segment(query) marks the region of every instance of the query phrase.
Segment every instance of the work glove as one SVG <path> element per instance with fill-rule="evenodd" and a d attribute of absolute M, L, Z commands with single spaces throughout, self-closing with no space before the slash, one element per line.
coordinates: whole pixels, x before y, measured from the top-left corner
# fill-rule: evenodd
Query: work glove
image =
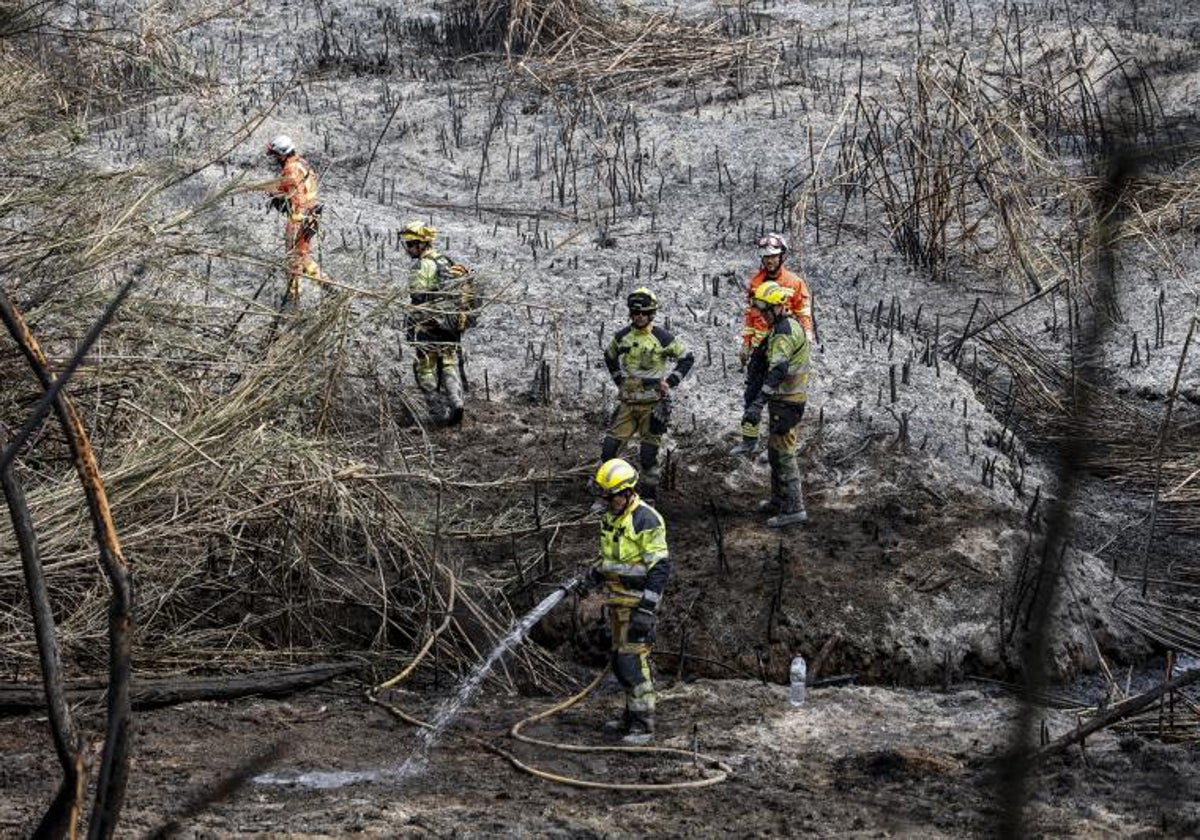
<path fill-rule="evenodd" d="M 763 410 L 765 402 L 760 396 L 745 407 L 742 420 L 743 424 L 752 426 L 756 426 L 761 422 Z"/>
<path fill-rule="evenodd" d="M 268 206 L 271 209 L 281 213 L 286 212 L 288 203 L 287 197 L 282 196 L 274 196 L 269 199 Z"/>
<path fill-rule="evenodd" d="M 586 597 L 604 585 L 604 577 L 598 567 L 592 566 L 583 575 L 576 589 L 580 597 Z"/>
<path fill-rule="evenodd" d="M 649 644 L 654 642 L 656 638 L 656 629 L 657 619 L 655 613 L 640 606 L 632 610 L 627 632 L 627 638 L 630 643 L 639 644 Z"/>
<path fill-rule="evenodd" d="M 751 348 L 747 345 L 743 344 L 739 350 L 738 357 L 739 371 L 744 371 L 747 367 L 751 354 Z"/>
<path fill-rule="evenodd" d="M 664 397 L 668 396 L 672 386 L 666 379 L 657 381 L 657 391 L 660 397 Z"/>

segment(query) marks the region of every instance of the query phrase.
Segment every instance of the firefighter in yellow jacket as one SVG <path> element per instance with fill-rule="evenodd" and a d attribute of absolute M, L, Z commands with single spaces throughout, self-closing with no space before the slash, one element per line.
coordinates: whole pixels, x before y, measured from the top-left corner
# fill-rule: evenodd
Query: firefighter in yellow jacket
<path fill-rule="evenodd" d="M 605 724 L 605 732 L 621 736 L 624 744 L 643 745 L 653 741 L 655 728 L 655 694 L 651 669 L 650 654 L 656 637 L 657 613 L 671 571 L 664 520 L 656 510 L 640 498 L 635 489 L 639 473 L 623 459 L 611 459 L 601 465 L 595 477 L 595 484 L 607 507 L 601 523 L 600 557 L 589 570 L 584 590 L 602 586 L 606 594 L 612 632 L 611 663 L 614 674 L 625 691 L 625 709 L 620 717 Z"/>
<path fill-rule="evenodd" d="M 746 289 L 747 305 L 744 315 L 739 356 L 740 367 L 746 371 L 745 403 L 747 404 L 761 386 L 765 370 L 761 367 L 762 356 L 755 356 L 754 351 L 770 332 L 770 326 L 762 313 L 755 305 L 755 292 L 765 282 L 775 282 L 791 291 L 787 306 L 789 315 L 799 321 L 811 346 L 814 340 L 814 328 L 811 293 L 805 280 L 788 270 L 785 265 L 789 250 L 788 242 L 782 234 L 767 233 L 757 241 L 760 268 L 750 279 Z M 742 439 L 733 449 L 731 454 L 752 455 L 758 446 L 759 432 L 757 424 L 752 426 L 742 423 Z"/>
<path fill-rule="evenodd" d="M 602 447 L 601 461 L 607 461 L 616 457 L 628 441 L 635 437 L 639 438 L 639 460 L 643 475 L 642 494 L 651 501 L 655 498 L 659 479 L 659 457 L 662 438 L 668 429 L 671 405 L 671 393 L 687 375 L 694 363 L 694 357 L 680 339 L 667 330 L 652 323 L 659 306 L 656 294 L 642 286 L 627 296 L 630 324 L 615 333 L 604 353 L 606 367 L 618 389 L 618 404 Z M 667 365 L 673 361 L 673 368 L 668 374 Z"/>
<path fill-rule="evenodd" d="M 772 514 L 767 523 L 768 527 L 779 528 L 807 521 L 796 454 L 797 428 L 803 414 L 807 398 L 810 346 L 806 332 L 798 320 L 790 316 L 788 309 L 790 290 L 769 280 L 755 290 L 754 305 L 763 315 L 771 330 L 754 351 L 765 373 L 755 393 L 748 393 L 742 426 L 758 427 L 764 406 L 768 407 L 768 455 L 771 472 L 771 497 L 758 505 L 761 512 Z"/>
<path fill-rule="evenodd" d="M 285 231 L 287 286 L 283 305 L 295 307 L 299 301 L 302 277 L 321 284 L 327 280 L 312 255 L 312 242 L 318 232 L 322 207 L 317 200 L 318 178 L 310 164 L 298 154 L 294 143 L 288 135 L 276 135 L 267 145 L 266 151 L 280 166 L 280 177 L 266 188 L 271 195 L 270 206 L 286 216 Z"/>
<path fill-rule="evenodd" d="M 409 284 L 411 307 L 407 338 L 415 344 L 414 376 L 433 414 L 438 414 L 436 403 L 440 390 L 450 407 L 445 422 L 452 426 L 462 423 L 464 411 L 463 387 L 458 361 L 463 333 L 467 328 L 460 277 L 451 277 L 457 265 L 434 247 L 436 229 L 420 221 L 409 221 L 402 229 L 400 234 L 404 249 L 414 261 Z"/>

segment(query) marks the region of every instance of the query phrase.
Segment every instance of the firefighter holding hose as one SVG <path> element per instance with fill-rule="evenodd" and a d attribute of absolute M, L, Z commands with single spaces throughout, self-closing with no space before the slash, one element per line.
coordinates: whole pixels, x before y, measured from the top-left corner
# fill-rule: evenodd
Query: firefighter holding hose
<path fill-rule="evenodd" d="M 625 709 L 619 717 L 604 724 L 606 733 L 621 736 L 622 744 L 638 746 L 653 743 L 655 727 L 655 694 L 651 669 L 650 655 L 656 637 L 657 611 L 671 572 L 664 519 L 656 510 L 640 498 L 635 488 L 639 473 L 626 461 L 614 458 L 604 462 L 596 473 L 595 485 L 606 507 L 601 523 L 600 556 L 585 576 L 581 594 L 603 587 L 611 623 L 611 663 L 614 674 L 625 691 Z"/>

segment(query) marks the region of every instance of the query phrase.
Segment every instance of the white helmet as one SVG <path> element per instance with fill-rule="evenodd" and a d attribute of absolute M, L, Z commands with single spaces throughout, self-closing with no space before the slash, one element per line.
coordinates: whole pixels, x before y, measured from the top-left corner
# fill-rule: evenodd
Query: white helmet
<path fill-rule="evenodd" d="M 782 234 L 776 233 L 767 233 L 757 241 L 759 257 L 765 257 L 786 254 L 788 250 L 788 244 L 786 239 Z"/>
<path fill-rule="evenodd" d="M 282 133 L 272 138 L 266 146 L 267 153 L 271 154 L 275 154 L 281 157 L 286 157 L 295 153 L 297 149 L 291 137 Z"/>

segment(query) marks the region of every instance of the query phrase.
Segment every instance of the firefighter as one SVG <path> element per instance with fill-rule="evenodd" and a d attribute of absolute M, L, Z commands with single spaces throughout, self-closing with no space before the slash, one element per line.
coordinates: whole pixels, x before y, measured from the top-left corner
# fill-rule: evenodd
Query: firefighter
<path fill-rule="evenodd" d="M 744 316 L 739 357 L 740 366 L 746 373 L 746 387 L 744 393 L 744 406 L 748 405 L 752 394 L 757 393 L 766 370 L 751 362 L 755 358 L 753 352 L 770 331 L 770 327 L 760 311 L 754 305 L 756 291 L 763 282 L 772 281 L 792 291 L 788 305 L 790 316 L 799 321 L 811 346 L 814 340 L 810 290 L 804 280 L 784 267 L 789 250 L 787 241 L 783 235 L 769 232 L 757 241 L 760 269 L 751 277 L 747 287 L 747 306 Z M 742 440 L 733 448 L 731 455 L 753 455 L 759 441 L 758 425 L 750 426 L 743 423 L 741 429 Z"/>
<path fill-rule="evenodd" d="M 604 461 L 595 475 L 595 485 L 607 509 L 601 521 L 600 556 L 585 578 L 584 593 L 603 586 L 611 623 L 611 668 L 625 692 L 625 707 L 622 715 L 604 725 L 606 733 L 623 736 L 621 740 L 628 745 L 644 745 L 653 742 L 655 727 L 655 696 L 650 659 L 652 646 L 656 638 L 657 612 L 671 572 L 664 519 L 635 492 L 639 473 L 627 462 L 618 458 Z"/>
<path fill-rule="evenodd" d="M 668 428 L 671 406 L 671 391 L 681 383 L 694 364 L 694 357 L 680 339 L 665 329 L 651 324 L 660 304 L 652 290 L 640 287 L 627 296 L 627 304 L 631 323 L 615 333 L 604 353 L 605 364 L 618 390 L 618 404 L 602 447 L 601 461 L 613 460 L 633 437 L 639 438 L 639 461 L 642 471 L 642 494 L 647 500 L 654 501 L 659 481 L 659 457 L 662 438 Z M 674 361 L 672 372 L 667 373 L 668 360 Z"/>
<path fill-rule="evenodd" d="M 266 188 L 271 195 L 270 206 L 286 216 L 285 233 L 287 288 L 284 298 L 284 307 L 294 307 L 298 304 L 301 290 L 301 277 L 321 284 L 327 281 L 311 254 L 312 241 L 318 233 L 322 206 L 317 200 L 318 178 L 310 164 L 297 153 L 294 142 L 289 136 L 281 134 L 271 139 L 265 150 L 280 165 L 280 177 Z"/>
<path fill-rule="evenodd" d="M 758 285 L 753 304 L 762 314 L 769 328 L 768 336 L 756 346 L 751 364 L 757 363 L 765 372 L 755 393 L 748 390 L 742 428 L 758 428 L 764 407 L 768 406 L 768 457 L 771 473 L 771 497 L 758 505 L 760 511 L 771 515 L 767 522 L 768 527 L 779 528 L 808 521 L 801 494 L 801 483 L 796 455 L 797 429 L 805 408 L 809 376 L 810 343 L 806 332 L 797 319 L 792 316 L 788 300 L 793 291 L 771 280 Z"/>
<path fill-rule="evenodd" d="M 408 322 L 407 339 L 414 342 L 415 358 L 413 369 L 417 384 L 424 394 L 431 413 L 439 415 L 437 404 L 440 390 L 444 395 L 450 411 L 444 421 L 452 427 L 461 424 L 464 413 L 463 387 L 458 363 L 462 334 L 466 327 L 451 273 L 453 263 L 435 248 L 436 228 L 419 221 L 409 221 L 402 229 L 400 234 L 404 249 L 414 261 L 409 286 L 412 309 Z"/>

